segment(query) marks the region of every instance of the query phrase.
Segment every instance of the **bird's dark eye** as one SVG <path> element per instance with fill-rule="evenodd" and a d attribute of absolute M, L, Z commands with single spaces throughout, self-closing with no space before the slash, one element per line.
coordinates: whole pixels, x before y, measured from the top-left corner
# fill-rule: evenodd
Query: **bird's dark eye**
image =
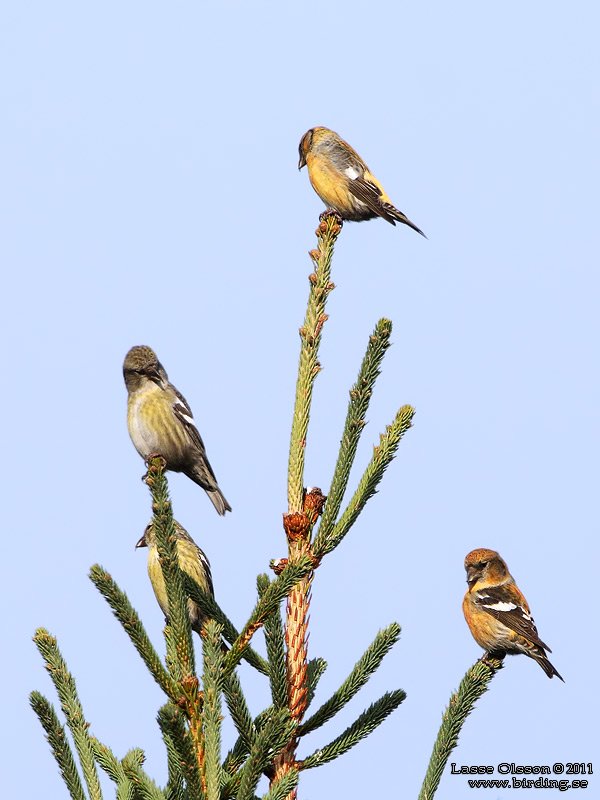
<path fill-rule="evenodd" d="M 482 568 L 486 568 L 484 567 L 487 566 L 488 562 L 486 561 L 481 561 L 480 563 L 480 567 Z"/>

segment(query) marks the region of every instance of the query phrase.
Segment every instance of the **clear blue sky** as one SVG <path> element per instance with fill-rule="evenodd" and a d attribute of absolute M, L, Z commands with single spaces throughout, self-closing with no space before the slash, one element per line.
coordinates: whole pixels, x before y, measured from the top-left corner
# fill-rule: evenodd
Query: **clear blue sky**
<path fill-rule="evenodd" d="M 175 513 L 211 559 L 218 600 L 240 626 L 255 600 L 255 576 L 286 551 L 280 516 L 286 509 L 286 466 L 299 343 L 320 202 L 296 164 L 298 139 L 314 124 L 334 128 L 358 150 L 399 208 L 430 237 L 380 221 L 345 225 L 335 253 L 333 280 L 307 452 L 307 484 L 328 488 L 351 387 L 373 325 L 385 315 L 395 326 L 357 460 L 361 467 L 400 404 L 416 405 L 416 419 L 382 485 L 351 534 L 317 573 L 311 610 L 310 656 L 329 661 L 315 703 L 330 696 L 380 628 L 397 619 L 403 636 L 378 673 L 345 712 L 311 738 L 311 749 L 325 745 L 385 690 L 402 686 L 409 697 L 388 721 L 350 754 L 301 778 L 301 798 L 343 796 L 416 797 L 448 696 L 481 653 L 463 621 L 464 557 L 473 547 L 491 547 L 503 554 L 526 596 L 564 685 L 524 657 L 510 659 L 467 722 L 453 760 L 460 764 L 590 762 L 597 753 L 597 630 L 594 565 L 598 558 L 598 187 L 599 183 L 598 10 L 596 3 L 420 3 L 302 3 L 15 3 L 4 6 L 0 28 L 3 294 L 4 390 L 4 721 L 12 739 L 3 749 L 6 796 L 60 798 L 67 794 L 27 698 L 37 688 L 59 705 L 31 638 L 38 625 L 55 634 L 77 684 L 92 731 L 121 757 L 134 745 L 146 750 L 148 772 L 163 784 L 166 760 L 154 717 L 163 698 L 87 575 L 93 562 L 107 567 L 126 591 L 162 652 L 162 621 L 147 579 L 144 553 L 133 549 L 151 515 L 142 462 L 127 436 L 121 361 L 131 345 L 150 344 L 190 403 L 232 514 L 220 520 L 202 491 L 180 474 L 170 480 Z M 266 685 L 242 668 L 256 714 L 268 702 Z M 439 798 L 465 798 L 466 779 L 445 774 Z"/>

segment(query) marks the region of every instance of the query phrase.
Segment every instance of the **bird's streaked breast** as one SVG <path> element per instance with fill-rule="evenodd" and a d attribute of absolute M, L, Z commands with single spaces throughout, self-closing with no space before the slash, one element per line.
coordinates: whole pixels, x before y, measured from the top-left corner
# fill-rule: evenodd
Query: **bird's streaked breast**
<path fill-rule="evenodd" d="M 145 459 L 152 453 L 159 453 L 167 460 L 167 464 L 172 469 L 176 469 L 183 452 L 188 445 L 188 438 L 184 428 L 175 418 L 170 403 L 160 388 L 152 387 L 143 391 L 130 396 L 128 404 L 128 427 L 131 438 L 139 454 Z"/>

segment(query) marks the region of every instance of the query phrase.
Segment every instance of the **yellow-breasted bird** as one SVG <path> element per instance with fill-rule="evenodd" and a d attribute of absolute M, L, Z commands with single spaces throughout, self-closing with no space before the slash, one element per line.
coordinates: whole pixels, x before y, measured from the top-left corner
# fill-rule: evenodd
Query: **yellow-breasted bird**
<path fill-rule="evenodd" d="M 213 585 L 209 561 L 203 552 L 195 543 L 188 533 L 178 522 L 174 520 L 178 562 L 181 570 L 193 578 L 202 590 L 214 597 Z M 159 558 L 156 535 L 153 522 L 146 527 L 143 535 L 137 543 L 135 548 L 148 547 L 148 573 L 157 601 L 167 620 L 169 619 L 169 611 L 168 600 L 164 578 Z M 188 597 L 187 603 L 191 626 L 200 635 L 206 618 L 199 606 Z"/>
<path fill-rule="evenodd" d="M 169 381 L 166 371 L 151 348 L 146 346 L 137 346 L 130 349 L 125 358 L 123 372 L 128 394 L 128 404 L 127 421 L 129 433 L 135 447 L 145 461 L 152 455 L 161 455 L 166 461 L 167 469 L 183 473 L 204 489 L 220 515 L 232 510 L 219 487 L 214 473 L 207 458 L 204 444 L 194 422 L 191 410 L 185 399 Z"/>
<path fill-rule="evenodd" d="M 315 127 L 306 132 L 299 143 L 299 169 L 307 165 L 310 181 L 315 191 L 328 208 L 338 213 L 343 220 L 360 221 L 381 217 L 393 225 L 398 221 L 407 225 L 425 237 L 423 232 L 393 205 L 380 183 L 371 173 L 364 162 L 351 146 L 336 133 L 324 127 Z"/>
<path fill-rule="evenodd" d="M 550 679 L 555 675 L 564 682 L 562 677 L 547 658 L 546 651 L 552 652 L 548 646 L 540 639 L 526 600 L 517 586 L 504 561 L 495 550 L 480 548 L 469 553 L 465 560 L 468 588 L 463 601 L 463 611 L 470 630 L 477 643 L 492 657 L 497 656 L 501 658 L 506 654 L 525 654 L 537 662 Z"/>

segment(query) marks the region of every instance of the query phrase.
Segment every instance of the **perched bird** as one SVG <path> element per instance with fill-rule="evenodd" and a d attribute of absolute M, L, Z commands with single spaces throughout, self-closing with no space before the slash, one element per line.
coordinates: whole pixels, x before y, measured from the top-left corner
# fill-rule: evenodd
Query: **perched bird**
<path fill-rule="evenodd" d="M 495 551 L 483 548 L 474 550 L 467 555 L 465 560 L 468 588 L 463 601 L 463 611 L 470 630 L 477 643 L 487 651 L 490 656 L 502 657 L 506 654 L 524 654 L 534 659 L 542 668 L 549 678 L 556 676 L 565 681 L 548 659 L 545 651 L 552 652 L 548 646 L 540 639 L 526 600 L 513 579 L 504 560 Z"/>
<path fill-rule="evenodd" d="M 127 422 L 130 436 L 139 454 L 146 460 L 152 455 L 160 455 L 165 459 L 168 469 L 178 472 L 182 472 L 205 490 L 219 514 L 223 515 L 232 509 L 218 486 L 216 478 L 206 455 L 205 447 L 194 422 L 191 410 L 185 399 L 169 381 L 165 370 L 152 349 L 146 346 L 137 346 L 130 349 L 125 358 L 123 372 L 128 394 L 128 405 Z"/>
<path fill-rule="evenodd" d="M 302 138 L 299 145 L 299 169 L 307 166 L 310 181 L 314 189 L 326 206 L 339 214 L 344 220 L 355 221 L 365 221 L 379 216 L 393 225 L 398 221 L 407 225 L 425 237 L 425 234 L 392 204 L 379 182 L 370 172 L 367 166 L 353 148 L 336 133 L 324 127 L 316 127 L 309 130 Z"/>
<path fill-rule="evenodd" d="M 214 597 L 213 585 L 209 561 L 203 552 L 195 543 L 188 533 L 178 522 L 174 520 L 178 560 L 180 569 L 193 578 L 200 587 L 207 593 Z M 145 529 L 144 534 L 136 544 L 136 548 L 148 547 L 148 573 L 157 601 L 167 620 L 169 616 L 168 600 L 164 578 L 159 558 L 156 535 L 152 522 Z M 188 597 L 187 603 L 191 626 L 200 635 L 206 618 L 199 606 Z"/>

